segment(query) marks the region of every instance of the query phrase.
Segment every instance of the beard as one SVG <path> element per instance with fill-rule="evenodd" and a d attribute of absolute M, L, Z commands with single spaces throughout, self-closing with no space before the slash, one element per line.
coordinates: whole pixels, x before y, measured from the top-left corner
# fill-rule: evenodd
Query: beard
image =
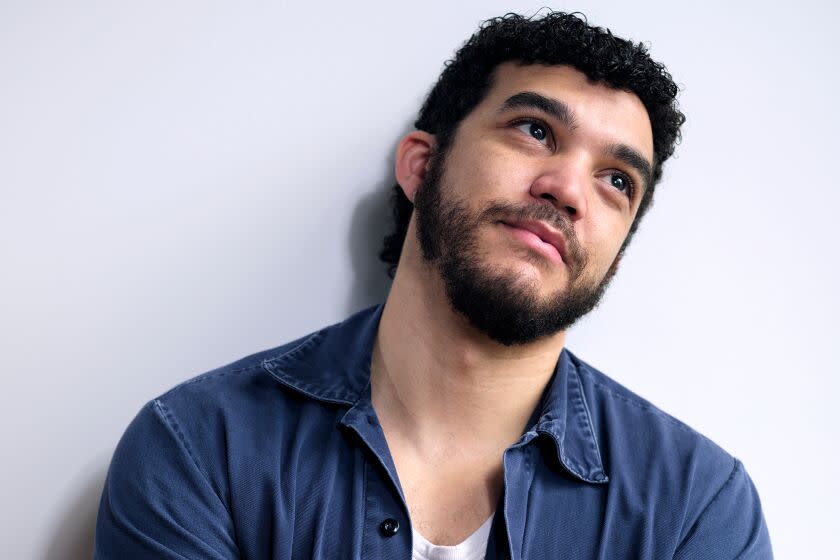
<path fill-rule="evenodd" d="M 506 346 L 523 345 L 567 329 L 581 317 L 597 306 L 615 272 L 615 262 L 601 280 L 584 275 L 591 260 L 577 239 L 571 221 L 550 203 L 520 204 L 494 200 L 478 214 L 470 212 L 463 201 L 446 199 L 444 192 L 449 190 L 442 185 L 445 166 L 445 153 L 431 159 L 423 184 L 415 195 L 417 235 L 423 258 L 429 265 L 436 265 L 444 284 L 445 292 L 452 308 L 467 319 L 471 325 L 491 339 Z M 536 280 L 484 261 L 477 241 L 481 226 L 503 227 L 500 223 L 521 220 L 541 221 L 561 232 L 566 242 L 565 264 L 569 272 L 568 286 L 545 297 L 540 296 L 539 284 Z M 526 257 L 537 266 L 546 267 L 557 266 L 527 249 Z"/>

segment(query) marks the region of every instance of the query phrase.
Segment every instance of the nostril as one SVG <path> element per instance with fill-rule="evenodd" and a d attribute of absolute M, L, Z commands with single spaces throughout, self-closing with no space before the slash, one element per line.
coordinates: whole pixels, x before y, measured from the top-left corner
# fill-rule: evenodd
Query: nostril
<path fill-rule="evenodd" d="M 552 195 L 548 193 L 544 193 L 540 195 L 540 198 L 545 199 L 551 201 L 556 201 L 557 199 Z"/>
<path fill-rule="evenodd" d="M 576 213 L 577 212 L 575 208 L 568 206 L 566 206 L 566 209 L 569 214 L 569 215 L 574 216 Z"/>

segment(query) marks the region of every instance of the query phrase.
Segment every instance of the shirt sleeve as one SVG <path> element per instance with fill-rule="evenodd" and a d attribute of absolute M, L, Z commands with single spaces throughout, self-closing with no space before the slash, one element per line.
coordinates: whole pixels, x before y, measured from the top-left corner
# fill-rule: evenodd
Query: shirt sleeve
<path fill-rule="evenodd" d="M 128 427 L 117 447 L 110 465 L 101 500 L 96 526 L 94 560 L 115 559 L 128 560 L 143 559 L 198 559 L 229 560 L 239 556 L 234 534 L 234 528 L 228 508 L 197 461 L 174 415 L 159 399 L 146 405 Z"/>
<path fill-rule="evenodd" d="M 739 460 L 735 459 L 733 469 L 729 478 L 705 508 L 695 523 L 689 530 L 675 552 L 674 560 L 772 560 L 773 557 L 767 528 L 756 489 Z"/>

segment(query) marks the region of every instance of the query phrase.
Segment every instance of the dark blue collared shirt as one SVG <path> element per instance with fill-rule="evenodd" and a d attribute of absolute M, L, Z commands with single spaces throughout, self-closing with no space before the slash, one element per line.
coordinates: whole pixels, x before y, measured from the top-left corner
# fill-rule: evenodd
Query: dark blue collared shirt
<path fill-rule="evenodd" d="M 117 445 L 102 496 L 96 530 L 95 559 L 410 559 L 411 525 L 399 480 L 370 397 L 370 356 L 381 313 L 381 305 L 281 347 L 252 356 L 179 385 L 142 409 Z M 503 455 L 504 488 L 488 543 L 487 559 L 767 559 L 773 556 L 758 496 L 741 463 L 703 436 L 659 410 L 564 350 L 529 428 Z"/>

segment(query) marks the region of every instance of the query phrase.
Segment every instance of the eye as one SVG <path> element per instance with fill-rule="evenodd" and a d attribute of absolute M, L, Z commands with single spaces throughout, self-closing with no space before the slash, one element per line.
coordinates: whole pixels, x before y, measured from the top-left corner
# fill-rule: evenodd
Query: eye
<path fill-rule="evenodd" d="M 612 171 L 607 175 L 610 185 L 612 186 L 629 197 L 632 197 L 634 186 L 632 179 L 625 173 L 617 171 Z"/>
<path fill-rule="evenodd" d="M 545 144 L 548 142 L 550 134 L 548 127 L 539 121 L 529 120 L 516 123 L 515 127 L 538 141 Z"/>

